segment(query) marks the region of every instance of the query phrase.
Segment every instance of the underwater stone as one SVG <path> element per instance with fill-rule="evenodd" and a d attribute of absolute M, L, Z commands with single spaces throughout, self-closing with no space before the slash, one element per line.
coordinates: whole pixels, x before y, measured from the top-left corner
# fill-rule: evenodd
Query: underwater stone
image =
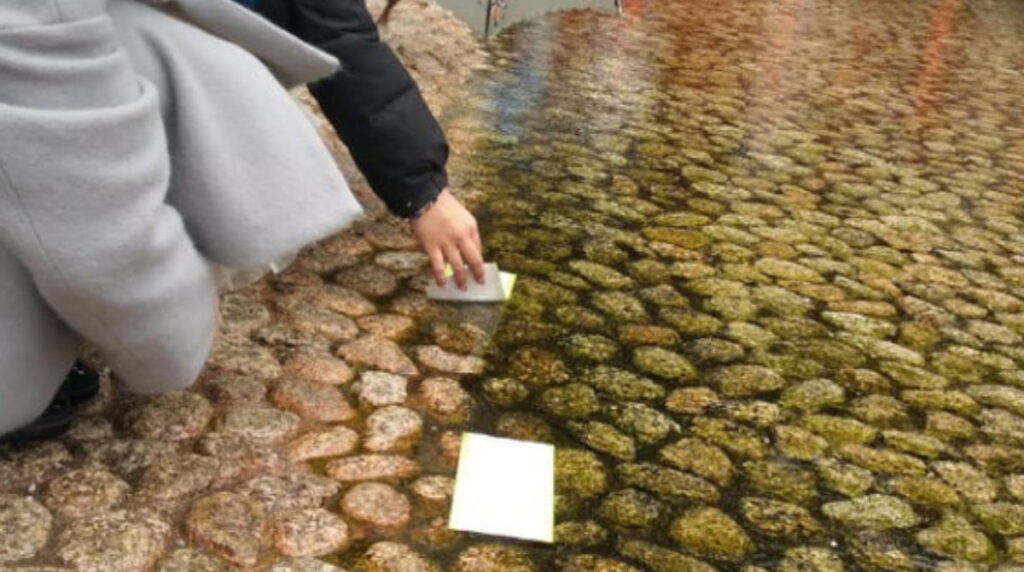
<path fill-rule="evenodd" d="M 694 509 L 683 514 L 673 522 L 668 534 L 685 550 L 696 557 L 731 562 L 740 562 L 755 549 L 754 543 L 743 529 L 730 517 L 716 508 L 706 507 Z"/>
<path fill-rule="evenodd" d="M 706 503 L 716 503 L 719 498 L 719 493 L 715 486 L 703 479 L 689 474 L 652 463 L 623 463 L 616 467 L 616 471 L 620 479 L 627 485 L 649 491 L 660 497 L 670 497 Z"/>
<path fill-rule="evenodd" d="M 768 368 L 759 366 L 742 365 L 724 367 L 710 374 L 711 379 L 718 387 L 722 394 L 728 397 L 743 397 L 759 393 L 776 391 L 784 387 L 784 381 L 781 376 Z"/>
<path fill-rule="evenodd" d="M 741 500 L 740 511 L 744 518 L 754 530 L 767 536 L 789 540 L 814 540 L 823 536 L 824 530 L 818 521 L 812 516 L 808 510 L 798 505 L 765 498 L 751 497 L 745 497 Z"/>
<path fill-rule="evenodd" d="M 848 497 L 856 497 L 862 495 L 874 485 L 874 478 L 871 472 L 857 466 L 832 459 L 821 459 L 816 462 L 817 473 L 826 488 Z"/>
<path fill-rule="evenodd" d="M 659 459 L 677 468 L 690 472 L 714 482 L 720 486 L 727 486 L 732 478 L 732 464 L 728 456 L 719 448 L 708 444 L 698 439 L 685 438 L 664 447 L 659 452 Z"/>
<path fill-rule="evenodd" d="M 635 457 L 636 447 L 634 440 L 607 423 L 595 421 L 589 421 L 584 423 L 570 422 L 566 427 L 579 441 L 590 448 L 613 456 L 620 459 L 630 461 Z"/>
<path fill-rule="evenodd" d="M 570 496 L 582 499 L 590 499 L 602 494 L 608 489 L 608 475 L 604 467 L 596 455 L 585 450 L 558 448 L 556 454 L 555 489 L 557 494 Z"/>
<path fill-rule="evenodd" d="M 816 379 L 806 381 L 786 389 L 780 397 L 780 404 L 805 411 L 815 411 L 825 407 L 840 405 L 845 401 L 845 392 L 843 388 L 835 383 L 826 379 Z"/>
<path fill-rule="evenodd" d="M 654 523 L 658 518 L 662 509 L 662 504 L 654 497 L 637 489 L 627 488 L 612 493 L 606 496 L 597 509 L 597 514 L 603 519 L 613 524 L 628 527 L 646 527 Z"/>
<path fill-rule="evenodd" d="M 993 560 L 997 555 L 995 546 L 984 534 L 975 530 L 966 519 L 959 515 L 951 513 L 946 513 L 939 523 L 932 527 L 918 532 L 915 536 L 916 541 L 923 546 L 943 555 L 970 562 L 983 562 Z"/>
<path fill-rule="evenodd" d="M 715 572 L 715 568 L 701 561 L 660 546 L 639 540 L 626 540 L 619 544 L 618 551 L 621 555 L 640 562 L 654 572 Z"/>
<path fill-rule="evenodd" d="M 636 438 L 642 444 L 649 444 L 656 443 L 664 439 L 672 432 L 677 432 L 681 429 L 678 424 L 665 414 L 645 404 L 633 402 L 608 404 L 604 409 L 605 413 L 620 429 Z"/>
<path fill-rule="evenodd" d="M 801 460 L 813 460 L 822 456 L 829 446 L 828 441 L 800 427 L 791 425 L 779 425 L 774 428 L 775 432 L 775 444 L 784 455 Z"/>
<path fill-rule="evenodd" d="M 661 398 L 665 394 L 665 390 L 662 386 L 651 380 L 628 371 L 608 366 L 599 366 L 584 372 L 580 380 L 601 392 L 619 400 L 653 400 Z"/>
<path fill-rule="evenodd" d="M 697 371 L 691 363 L 683 357 L 676 353 L 657 346 L 642 346 L 633 351 L 633 363 L 639 370 L 656 376 L 681 382 L 693 379 L 697 375 Z"/>
<path fill-rule="evenodd" d="M 859 497 L 846 501 L 827 503 L 822 506 L 822 512 L 829 518 L 850 527 L 877 531 L 881 530 L 909 528 L 915 526 L 920 520 L 909 504 L 895 497 L 877 494 Z"/>

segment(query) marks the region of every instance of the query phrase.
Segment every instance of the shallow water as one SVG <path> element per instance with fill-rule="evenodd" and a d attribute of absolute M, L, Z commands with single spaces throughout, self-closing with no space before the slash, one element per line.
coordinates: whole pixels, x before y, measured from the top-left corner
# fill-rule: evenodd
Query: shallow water
<path fill-rule="evenodd" d="M 521 278 L 496 334 L 491 369 L 476 390 L 489 414 L 479 417 L 478 430 L 555 442 L 560 448 L 558 546 L 521 546 L 541 569 L 674 570 L 759 566 L 783 570 L 926 569 L 970 562 L 989 567 L 1024 562 L 1024 279 L 1021 210 L 1024 199 L 1024 2 L 947 1 L 628 1 L 621 19 L 567 12 L 514 28 L 491 43 L 491 69 L 481 75 L 475 91 L 447 121 L 451 138 L 474 143 L 451 164 L 457 185 L 476 196 L 488 254 Z"/>

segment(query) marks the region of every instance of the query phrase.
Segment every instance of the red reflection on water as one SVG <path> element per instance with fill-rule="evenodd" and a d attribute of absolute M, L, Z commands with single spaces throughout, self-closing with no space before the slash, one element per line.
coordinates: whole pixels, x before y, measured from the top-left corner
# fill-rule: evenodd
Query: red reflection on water
<path fill-rule="evenodd" d="M 768 24 L 766 40 L 768 47 L 766 55 L 767 65 L 764 72 L 763 89 L 777 97 L 784 96 L 786 91 L 786 77 L 790 68 L 788 60 L 790 59 L 797 27 L 799 22 L 799 15 L 803 6 L 804 0 L 782 0 L 774 10 L 774 16 Z"/>
<path fill-rule="evenodd" d="M 962 0 L 940 0 L 936 4 L 928 37 L 922 58 L 922 66 L 918 75 L 915 99 L 915 108 L 919 114 L 927 113 L 934 107 L 936 90 L 941 82 L 945 64 L 945 50 L 947 39 L 953 29 L 955 17 L 962 4 Z"/>

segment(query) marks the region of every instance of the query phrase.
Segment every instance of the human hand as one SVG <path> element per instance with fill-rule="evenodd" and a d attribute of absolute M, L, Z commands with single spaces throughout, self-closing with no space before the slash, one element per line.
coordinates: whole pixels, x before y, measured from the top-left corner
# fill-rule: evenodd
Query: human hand
<path fill-rule="evenodd" d="M 465 290 L 467 282 L 467 274 L 465 268 L 467 264 L 477 283 L 483 283 L 484 275 L 484 264 L 482 254 L 482 244 L 475 218 L 449 191 L 445 190 L 439 194 L 435 203 L 420 216 L 410 222 L 411 228 L 429 258 L 435 279 L 439 286 L 444 286 L 446 282 L 444 274 L 445 260 L 452 267 L 456 283 L 461 290 Z"/>

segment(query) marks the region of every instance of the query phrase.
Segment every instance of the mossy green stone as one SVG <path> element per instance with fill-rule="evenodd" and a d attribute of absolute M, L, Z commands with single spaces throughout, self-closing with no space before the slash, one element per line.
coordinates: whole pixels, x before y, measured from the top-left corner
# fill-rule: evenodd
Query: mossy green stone
<path fill-rule="evenodd" d="M 624 322 L 647 323 L 650 319 L 641 301 L 630 295 L 623 292 L 611 291 L 603 291 L 593 294 L 592 301 L 596 308 L 616 321 Z"/>
<path fill-rule="evenodd" d="M 839 447 L 838 452 L 841 457 L 857 465 L 872 471 L 900 475 L 916 475 L 923 474 L 926 469 L 925 463 L 918 458 L 889 449 L 873 448 L 858 444 L 847 444 Z"/>
<path fill-rule="evenodd" d="M 624 432 L 634 437 L 640 444 L 652 444 L 664 440 L 670 433 L 679 431 L 679 425 L 669 417 L 660 411 L 643 403 L 627 402 L 625 403 L 609 403 L 604 409 L 606 416 Z"/>
<path fill-rule="evenodd" d="M 699 477 L 652 463 L 622 463 L 616 467 L 616 472 L 620 480 L 629 486 L 646 490 L 660 497 L 667 497 L 705 503 L 716 503 L 720 497 L 717 488 L 709 482 Z"/>
<path fill-rule="evenodd" d="M 564 386 L 548 388 L 541 394 L 540 405 L 546 411 L 558 417 L 575 418 L 587 417 L 598 410 L 600 406 L 596 394 L 592 388 L 586 385 L 578 383 L 571 383 Z"/>
<path fill-rule="evenodd" d="M 685 551 L 697 557 L 730 562 L 741 562 L 755 550 L 755 545 L 746 532 L 730 517 L 716 508 L 707 507 L 694 509 L 685 513 L 674 521 L 669 531 L 669 535 Z"/>
<path fill-rule="evenodd" d="M 874 440 L 878 433 L 877 429 L 853 419 L 838 416 L 819 414 L 809 414 L 800 419 L 800 425 L 826 439 L 831 444 L 836 446 L 844 444 L 865 444 Z"/>
<path fill-rule="evenodd" d="M 909 504 L 895 497 L 877 494 L 858 497 L 850 500 L 827 503 L 822 506 L 822 512 L 829 518 L 849 527 L 876 531 L 894 529 L 910 528 L 918 524 L 920 519 Z"/>
<path fill-rule="evenodd" d="M 837 384 L 827 379 L 816 379 L 806 381 L 786 389 L 779 398 L 782 405 L 806 411 L 816 411 L 823 408 L 842 404 L 845 400 L 845 390 Z"/>
<path fill-rule="evenodd" d="M 634 285 L 634 280 L 607 266 L 594 262 L 583 260 L 575 260 L 568 263 L 570 268 L 589 281 L 603 288 L 614 289 L 625 289 L 630 288 Z"/>
<path fill-rule="evenodd" d="M 712 335 L 720 331 L 723 326 L 723 321 L 707 314 L 692 312 L 676 308 L 662 308 L 659 314 L 661 320 L 674 328 L 681 334 L 685 336 L 693 336 Z"/>
<path fill-rule="evenodd" d="M 712 383 L 716 384 L 722 394 L 728 397 L 743 397 L 761 393 L 776 391 L 782 388 L 785 382 L 779 374 L 768 368 L 760 366 L 744 365 L 722 367 L 710 375 Z"/>
<path fill-rule="evenodd" d="M 634 366 L 641 371 L 653 375 L 678 382 L 682 382 L 694 379 L 698 373 L 693 365 L 684 357 L 674 352 L 658 346 L 643 346 L 634 349 L 633 356 Z"/>
<path fill-rule="evenodd" d="M 794 504 L 766 498 L 752 497 L 744 497 L 740 504 L 740 511 L 747 523 L 756 531 L 770 537 L 784 539 L 789 541 L 802 540 L 808 541 L 821 538 L 824 534 L 824 530 L 820 524 L 810 513 L 807 509 Z"/>
<path fill-rule="evenodd" d="M 601 544 L 607 539 L 608 533 L 601 525 L 593 521 L 568 521 L 557 524 L 555 528 L 555 542 L 560 545 L 579 546 L 593 546 Z"/>
<path fill-rule="evenodd" d="M 585 450 L 558 448 L 556 454 L 555 489 L 557 493 L 581 499 L 589 499 L 603 494 L 608 488 L 608 475 L 605 468 L 596 455 Z"/>
<path fill-rule="evenodd" d="M 489 378 L 482 385 L 485 397 L 492 403 L 504 407 L 511 407 L 523 401 L 529 396 L 530 392 L 526 386 L 517 380 L 509 378 Z"/>
<path fill-rule="evenodd" d="M 544 349 L 528 347 L 516 351 L 509 359 L 508 371 L 510 375 L 531 388 L 538 388 L 561 383 L 568 381 L 570 376 L 568 370 L 560 358 L 555 354 Z"/>
<path fill-rule="evenodd" d="M 693 434 L 713 444 L 720 446 L 729 451 L 745 457 L 756 459 L 764 458 L 766 451 L 766 447 L 760 432 L 727 420 L 701 416 L 694 419 L 691 428 Z"/>
<path fill-rule="evenodd" d="M 857 497 L 862 495 L 874 485 L 875 479 L 871 472 L 863 468 L 833 459 L 821 459 L 816 462 L 817 471 L 824 487 L 839 494 L 849 497 Z"/>
<path fill-rule="evenodd" d="M 611 524 L 627 527 L 647 527 L 654 523 L 660 515 L 662 510 L 662 505 L 656 498 L 651 495 L 635 489 L 629 488 L 617 491 L 606 496 L 597 509 L 597 514 L 604 520 Z"/>
<path fill-rule="evenodd" d="M 915 536 L 916 541 L 921 545 L 940 554 L 969 562 L 983 563 L 993 561 L 998 557 L 997 550 L 989 538 L 982 533 L 974 529 L 964 517 L 953 513 L 947 513 L 936 526 L 918 532 Z"/>
<path fill-rule="evenodd" d="M 1024 534 L 1024 504 L 1019 504 L 1007 502 L 996 502 L 974 505 L 970 510 L 986 531 L 1005 536 L 1012 536 Z"/>
<path fill-rule="evenodd" d="M 565 351 L 573 358 L 594 362 L 606 362 L 615 357 L 619 351 L 619 346 L 612 340 L 600 334 L 572 334 L 565 342 Z"/>
<path fill-rule="evenodd" d="M 662 461 L 682 470 L 688 471 L 707 479 L 721 486 L 726 486 L 731 482 L 733 470 L 732 462 L 723 450 L 698 439 L 690 438 L 684 438 L 662 448 L 659 452 L 659 457 Z"/>
<path fill-rule="evenodd" d="M 625 540 L 619 544 L 618 551 L 622 556 L 639 562 L 654 572 L 715 572 L 715 568 L 699 560 L 684 555 L 672 550 L 647 542 L 639 540 Z"/>
<path fill-rule="evenodd" d="M 743 464 L 747 486 L 752 491 L 800 504 L 808 503 L 817 497 L 817 490 L 816 477 L 814 473 L 795 464 L 773 461 L 751 461 Z"/>
<path fill-rule="evenodd" d="M 954 489 L 936 478 L 924 476 L 913 476 L 909 477 L 899 477 L 891 480 L 888 485 L 892 491 L 906 498 L 915 504 L 935 509 L 940 509 L 960 504 L 961 499 Z"/>
<path fill-rule="evenodd" d="M 661 399 L 665 394 L 664 387 L 650 379 L 625 370 L 608 366 L 597 366 L 584 372 L 579 380 L 593 387 L 600 392 L 620 400 L 640 400 L 645 401 Z"/>
<path fill-rule="evenodd" d="M 574 422 L 567 424 L 567 428 L 580 442 L 597 451 L 605 453 L 622 460 L 633 460 L 636 453 L 636 448 L 634 440 L 607 423 L 595 421 L 590 421 L 583 423 Z"/>

